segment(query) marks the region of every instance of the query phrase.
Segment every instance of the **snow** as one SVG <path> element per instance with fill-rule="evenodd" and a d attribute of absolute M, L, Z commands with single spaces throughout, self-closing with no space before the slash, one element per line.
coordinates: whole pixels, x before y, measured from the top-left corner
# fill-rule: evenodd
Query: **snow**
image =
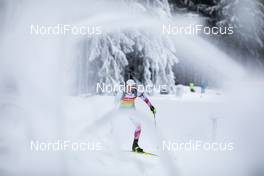
<path fill-rule="evenodd" d="M 153 14 L 141 15 L 145 13 L 138 3 L 136 5 L 141 14 L 127 14 L 127 6 L 116 3 L 88 1 L 74 1 L 63 4 L 56 2 L 42 2 L 34 3 L 30 0 L 26 0 L 21 3 L 12 2 L 8 12 L 1 36 L 0 93 L 0 175 L 134 175 L 181 175 L 185 176 L 210 175 L 240 175 L 251 175 L 252 171 L 262 167 L 263 161 L 263 83 L 257 85 L 250 81 L 251 74 L 246 78 L 244 84 L 237 82 L 244 78 L 244 70 L 238 65 L 233 63 L 229 57 L 209 42 L 200 38 L 172 37 L 162 37 L 148 31 L 150 28 L 160 26 L 160 21 L 153 20 Z M 157 126 L 155 128 L 153 116 L 146 105 L 138 99 L 136 106 L 139 111 L 136 117 L 142 121 L 143 129 L 140 144 L 146 151 L 156 153 L 160 157 L 147 157 L 126 152 L 131 149 L 134 128 L 126 114 L 117 110 L 113 96 L 103 96 L 88 94 L 92 84 L 97 81 L 114 83 L 123 79 L 122 70 L 128 63 L 126 55 L 132 52 L 140 60 L 145 68 L 152 68 L 152 73 L 148 69 L 141 74 L 147 83 L 151 81 L 151 74 L 157 73 L 156 85 L 163 82 L 174 85 L 174 76 L 171 68 L 179 60 L 178 55 L 184 58 L 190 58 L 195 67 L 210 68 L 211 72 L 204 70 L 217 81 L 218 73 L 228 86 L 228 91 L 224 86 L 220 91 L 213 88 L 207 89 L 205 94 L 200 94 L 199 87 L 195 93 L 191 93 L 187 87 L 182 87 L 182 95 L 161 95 L 157 93 L 149 98 L 157 110 L 156 118 Z M 28 36 L 29 23 L 43 23 L 48 24 L 61 23 L 62 21 L 88 24 L 103 23 L 108 30 L 101 36 L 95 36 L 90 40 L 76 38 Z M 229 152 L 178 152 L 162 150 L 162 140 L 180 142 L 187 142 L 191 140 L 201 140 L 207 142 L 234 142 L 235 151 Z M 30 140 L 39 140 L 45 142 L 55 142 L 59 140 L 70 140 L 74 142 L 99 142 L 102 146 L 102 150 L 97 151 L 49 151 L 37 152 L 30 149 Z M 157 14 L 167 14 L 167 1 L 156 0 Z M 71 87 L 78 88 L 77 96 L 72 96 Z M 76 48 L 87 52 L 76 52 Z M 75 83 L 72 79 L 75 75 L 77 79 Z M 124 25 L 122 32 L 119 25 Z M 181 21 L 187 19 L 181 16 Z"/>
<path fill-rule="evenodd" d="M 69 173 L 83 175 L 87 174 L 106 175 L 122 175 L 124 172 L 127 175 L 163 175 L 168 172 L 171 176 L 179 172 L 182 175 L 227 175 L 231 172 L 226 169 L 228 165 L 233 166 L 235 157 L 233 153 L 203 152 L 183 152 L 163 151 L 156 147 L 161 147 L 161 140 L 186 141 L 189 139 L 211 141 L 211 122 L 210 118 L 215 115 L 220 114 L 223 95 L 219 95 L 217 91 L 211 90 L 202 96 L 198 93 L 187 92 L 180 98 L 173 95 L 156 95 L 150 98 L 153 104 L 157 109 L 157 128 L 154 128 L 154 124 L 153 117 L 148 108 L 142 101 L 138 100 L 136 103 L 137 110 L 141 111 L 143 122 L 143 128 L 140 140 L 140 145 L 147 151 L 158 154 L 161 157 L 148 157 L 125 152 L 131 150 L 134 127 L 128 119 L 128 114 L 124 114 L 118 111 L 113 117 L 110 113 L 115 109 L 113 96 L 71 97 L 67 98 L 67 102 L 65 106 L 66 123 L 65 128 L 67 132 L 66 138 L 78 140 L 93 140 L 102 142 L 103 147 L 103 151 L 98 152 L 76 153 L 68 153 L 69 169 Z M 96 121 L 103 118 L 103 124 L 97 124 Z M 228 162 L 225 160 L 229 158 Z"/>
<path fill-rule="evenodd" d="M 140 140 L 140 146 L 147 151 L 155 153 L 160 157 L 148 157 L 125 152 L 130 150 L 132 144 L 134 127 L 128 119 L 128 115 L 117 111 L 112 116 L 111 113 L 115 109 L 114 96 L 69 97 L 65 106 L 66 124 L 67 133 L 66 138 L 78 140 L 93 140 L 102 142 L 103 147 L 103 151 L 98 152 L 76 153 L 67 153 L 68 169 L 69 173 L 74 175 L 78 173 L 81 175 L 89 174 L 104 175 L 137 175 L 175 175 L 179 174 L 184 176 L 211 175 L 221 176 L 234 175 L 246 175 L 252 165 L 249 148 L 243 143 L 252 141 L 246 138 L 241 139 L 241 132 L 249 128 L 244 126 L 244 122 L 251 124 L 245 121 L 250 117 L 246 115 L 247 110 L 241 110 L 245 101 L 238 98 L 232 99 L 227 92 L 211 89 L 206 89 L 206 93 L 202 95 L 198 91 L 194 93 L 188 91 L 188 87 L 184 87 L 184 93 L 182 97 L 178 97 L 172 94 L 166 95 L 155 94 L 149 98 L 157 109 L 156 119 L 158 127 L 154 127 L 153 117 L 147 106 L 141 100 L 137 100 L 136 105 L 141 115 L 143 128 Z M 187 142 L 191 141 L 217 142 L 221 143 L 230 142 L 234 143 L 234 151 L 195 151 L 168 151 L 162 147 L 163 140 L 175 142 Z M 258 106 L 253 109 L 248 110 L 255 113 L 254 117 L 258 117 L 257 112 Z M 213 119 L 217 119 L 217 129 L 213 129 Z M 103 124 L 96 122 L 103 117 Z M 252 93 L 251 98 L 257 101 L 256 97 Z M 255 88 L 257 93 L 260 88 Z M 238 100 L 241 104 L 235 104 Z M 235 111 L 237 107 L 241 111 Z M 246 91 L 248 86 L 244 85 Z M 241 125 L 238 128 L 237 123 Z"/>
<path fill-rule="evenodd" d="M 155 129 L 153 116 L 146 105 L 139 98 L 136 102 L 136 106 L 140 113 L 138 118 L 142 119 L 142 134 L 139 143 L 145 150 L 159 155 L 159 157 L 148 157 L 127 152 L 131 150 L 134 128 L 127 115 L 115 110 L 115 96 L 68 96 L 63 98 L 61 108 L 62 114 L 57 114 L 60 120 L 56 126 L 52 119 L 56 119 L 55 113 L 48 108 L 41 109 L 39 105 L 26 105 L 23 101 L 13 105 L 11 97 L 4 97 L 11 102 L 3 107 L 6 102 L 2 96 L 1 103 L 1 137 L 10 136 L 2 139 L 1 151 L 6 151 L 5 155 L 2 155 L 0 165 L 3 169 L 2 173 L 7 173 L 11 175 L 19 175 L 23 173 L 46 173 L 62 175 L 151 175 L 179 175 L 186 176 L 209 175 L 223 176 L 234 175 L 245 175 L 261 163 L 261 155 L 263 134 L 258 132 L 262 127 L 261 120 L 263 96 L 263 82 L 257 82 L 254 86 L 246 84 L 236 85 L 233 90 L 226 91 L 213 89 L 206 89 L 206 93 L 201 95 L 199 91 L 193 93 L 189 91 L 188 87 L 183 87 L 184 93 L 180 98 L 173 94 L 165 95 L 156 94 L 149 98 L 157 110 L 156 119 L 158 124 Z M 58 152 L 35 152 L 29 150 L 29 141 L 36 139 L 42 141 L 70 140 L 76 142 L 100 142 L 103 150 L 95 151 L 73 151 L 69 150 Z M 213 151 L 169 151 L 163 148 L 162 144 L 163 140 L 174 142 L 186 142 L 199 140 L 206 142 L 234 142 L 234 151 L 217 152 Z M 54 136 L 57 132 L 53 131 L 55 125 L 60 135 Z M 213 124 L 214 119 L 218 120 L 215 128 Z M 17 164 L 15 172 L 13 163 Z M 31 110 L 35 106 L 38 110 Z M 240 87 L 239 91 L 236 86 Z"/>

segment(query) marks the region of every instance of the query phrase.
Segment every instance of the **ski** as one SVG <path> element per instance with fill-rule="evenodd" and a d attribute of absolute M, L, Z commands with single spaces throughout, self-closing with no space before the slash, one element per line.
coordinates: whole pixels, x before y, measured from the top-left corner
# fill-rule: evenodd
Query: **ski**
<path fill-rule="evenodd" d="M 128 152 L 133 153 L 146 156 L 152 156 L 159 157 L 159 156 L 153 153 L 147 152 L 141 152 L 129 151 L 125 151 Z"/>

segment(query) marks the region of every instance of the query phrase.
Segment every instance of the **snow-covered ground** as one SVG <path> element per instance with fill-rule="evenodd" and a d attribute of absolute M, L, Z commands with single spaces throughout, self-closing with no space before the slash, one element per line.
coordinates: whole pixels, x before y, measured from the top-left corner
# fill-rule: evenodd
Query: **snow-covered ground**
<path fill-rule="evenodd" d="M 73 175 L 77 174 L 106 175 L 181 175 L 185 176 L 200 175 L 243 175 L 247 169 L 245 166 L 247 162 L 241 154 L 234 138 L 234 134 L 230 133 L 228 117 L 225 117 L 226 112 L 223 111 L 226 101 L 223 94 L 213 90 L 207 90 L 207 94 L 193 93 L 185 93 L 181 98 L 174 95 L 156 95 L 149 98 L 157 109 L 157 128 L 154 127 L 154 120 L 152 115 L 147 106 L 139 99 L 136 103 L 137 110 L 141 111 L 142 125 L 142 134 L 140 140 L 140 146 L 147 151 L 155 153 L 160 157 L 148 157 L 125 152 L 131 150 L 134 128 L 129 119 L 127 114 L 120 112 L 112 113 L 115 108 L 115 101 L 113 96 L 69 97 L 67 101 L 65 109 L 67 109 L 65 126 L 67 139 L 90 141 L 96 141 L 101 143 L 102 147 L 101 151 L 82 153 L 67 153 L 68 159 L 69 172 Z M 182 151 L 170 150 L 163 146 L 163 142 L 188 142 L 193 141 L 228 143 L 234 143 L 234 151 Z"/>
<path fill-rule="evenodd" d="M 63 98 L 62 104 L 54 109 L 51 105 L 35 101 L 31 104 L 18 101 L 20 97 L 5 97 L 9 102 L 1 100 L 1 144 L 0 174 L 5 175 L 19 175 L 23 174 L 32 175 L 40 175 L 44 173 L 51 175 L 131 175 L 135 176 L 142 175 L 175 175 L 188 176 L 207 175 L 226 176 L 231 175 L 242 176 L 251 175 L 255 172 L 262 172 L 261 163 L 263 163 L 262 148 L 263 147 L 262 118 L 263 86 L 254 87 L 250 86 L 227 91 L 217 91 L 213 89 L 207 89 L 205 94 L 201 95 L 199 92 L 193 93 L 187 90 L 180 98 L 175 95 L 156 95 L 148 97 L 157 109 L 156 120 L 157 124 L 155 128 L 153 116 L 146 105 L 139 99 L 135 102 L 138 111 L 137 118 L 142 120 L 142 132 L 139 144 L 144 150 L 159 155 L 159 157 L 138 155 L 130 152 L 133 139 L 134 127 L 129 118 L 129 114 L 117 111 L 115 96 L 68 96 Z M 78 142 L 86 142 L 91 144 L 89 151 L 74 151 L 70 150 L 60 151 L 32 151 L 29 143 L 33 140 L 45 142 L 67 141 Z M 177 150 L 175 144 L 191 142 L 193 144 L 198 141 L 205 143 L 219 143 L 223 145 L 227 143 L 232 143 L 232 151 L 219 151 L 200 149 L 196 151 L 184 150 Z M 174 144 L 169 150 L 168 143 Z M 60 112 L 56 108 L 60 107 Z M 97 143 L 99 147 L 94 147 Z"/>

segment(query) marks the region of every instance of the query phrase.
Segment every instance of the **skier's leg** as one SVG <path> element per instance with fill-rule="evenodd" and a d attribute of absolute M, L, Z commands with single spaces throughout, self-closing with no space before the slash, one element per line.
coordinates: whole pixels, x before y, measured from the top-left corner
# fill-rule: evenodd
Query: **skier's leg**
<path fill-rule="evenodd" d="M 138 144 L 139 139 L 141 132 L 141 126 L 139 123 L 136 127 L 134 134 L 134 139 L 132 147 L 132 150 L 138 152 L 143 152 L 143 149 L 140 148 Z"/>
<path fill-rule="evenodd" d="M 141 132 L 141 126 L 139 123 L 136 127 L 134 134 L 134 140 L 139 140 L 139 139 Z"/>
<path fill-rule="evenodd" d="M 147 141 L 148 139 L 148 143 L 152 143 L 150 144 L 154 146 L 159 146 L 162 142 L 162 140 L 158 139 L 159 134 L 156 133 L 158 133 L 158 129 L 155 126 L 154 120 L 152 116 L 152 114 L 146 114 L 146 113 L 141 111 L 137 109 L 133 114 L 136 120 L 136 121 L 140 122 L 141 126 L 143 131 L 142 132 L 148 136 Z M 142 138 L 142 135 L 141 136 Z M 145 143 L 145 140 L 144 141 Z"/>
<path fill-rule="evenodd" d="M 140 119 L 139 121 L 140 118 L 135 115 L 137 115 L 136 110 L 134 110 L 130 112 L 131 116 L 130 114 L 130 119 L 134 126 L 135 126 L 134 137 L 132 148 L 133 151 L 139 152 L 143 152 L 143 149 L 140 148 L 138 144 L 139 138 L 140 138 L 141 130 L 142 129 L 141 126 Z"/>

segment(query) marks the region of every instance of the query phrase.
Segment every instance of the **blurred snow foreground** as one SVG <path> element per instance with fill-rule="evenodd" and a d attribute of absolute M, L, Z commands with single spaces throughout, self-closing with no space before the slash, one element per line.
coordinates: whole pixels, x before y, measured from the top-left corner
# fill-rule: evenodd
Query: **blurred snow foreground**
<path fill-rule="evenodd" d="M 155 84 L 165 83 L 174 85 L 174 77 L 171 66 L 178 61 L 178 56 L 174 54 L 177 48 L 180 55 L 187 58 L 195 56 L 198 65 L 210 68 L 225 78 L 240 80 L 243 75 L 241 68 L 229 60 L 227 56 L 207 42 L 199 38 L 191 38 L 179 37 L 181 44 L 171 38 L 157 35 L 150 29 L 170 16 L 167 1 L 147 1 L 145 6 L 134 1 L 128 2 L 81 1 L 53 2 L 49 1 L 37 2 L 32 0 L 16 1 L 0 1 L 0 16 L 2 20 L 0 40 L 0 175 L 141 175 L 250 175 L 254 171 L 261 171 L 263 140 L 263 134 L 259 132 L 262 128 L 263 84 L 241 84 L 240 89 L 235 86 L 229 85 L 230 96 L 224 98 L 213 90 L 201 97 L 198 93 L 188 93 L 177 98 L 173 95 L 155 96 L 151 98 L 158 111 L 157 116 L 157 129 L 153 125 L 153 117 L 146 107 L 139 101 L 137 105 L 143 125 L 143 129 L 140 144 L 145 150 L 158 154 L 160 157 L 146 157 L 127 152 L 131 147 L 134 128 L 128 119 L 127 115 L 114 110 L 113 96 L 93 96 L 89 97 L 69 96 L 75 94 L 85 93 L 95 81 L 112 82 L 123 79 L 120 75 L 124 66 L 131 62 L 131 69 L 140 74 L 137 78 L 147 82 L 151 79 L 151 74 L 156 75 L 155 80 L 150 81 Z M 76 36 L 37 36 L 28 34 L 32 23 L 43 24 L 73 23 L 80 24 L 98 24 L 105 28 L 106 32 L 102 35 L 87 39 Z M 236 143 L 234 152 L 174 152 L 162 150 L 162 141 L 187 141 L 191 139 L 208 141 L 213 140 L 220 142 L 230 141 Z M 39 141 L 45 143 L 63 141 L 100 143 L 101 151 L 31 151 L 31 141 Z M 150 68 L 153 73 L 140 67 L 132 67 L 138 60 L 142 66 Z M 149 17 L 155 14 L 161 18 L 157 20 Z M 127 59 L 131 55 L 135 57 L 137 61 Z M 209 66 L 203 64 L 199 61 L 208 61 Z M 209 51 L 202 50 L 202 46 Z M 80 51 L 80 47 L 87 48 Z M 146 14 L 146 10 L 152 12 Z M 190 48 L 194 53 L 189 52 Z M 215 57 L 211 58 L 212 53 Z"/>

